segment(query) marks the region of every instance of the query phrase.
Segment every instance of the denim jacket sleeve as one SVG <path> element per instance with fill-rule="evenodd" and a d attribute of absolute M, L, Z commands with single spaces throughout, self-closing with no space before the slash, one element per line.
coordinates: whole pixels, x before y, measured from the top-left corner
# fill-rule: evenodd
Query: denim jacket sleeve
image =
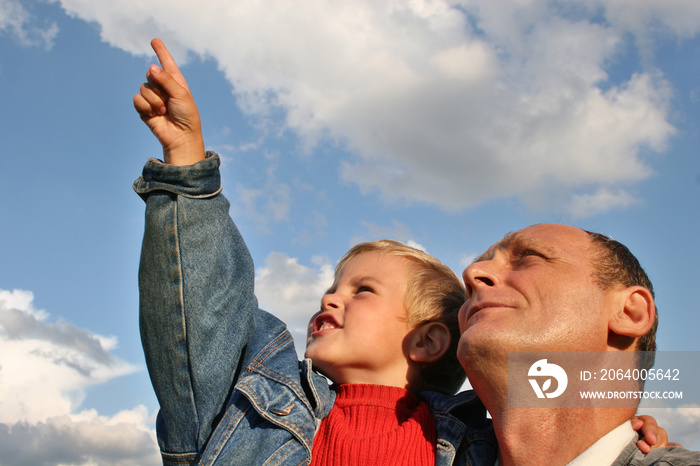
<path fill-rule="evenodd" d="M 162 453 L 178 456 L 185 462 L 193 460 L 207 441 L 237 376 L 242 353 L 253 332 L 252 322 L 258 309 L 254 291 L 254 267 L 247 247 L 228 213 L 229 203 L 221 193 L 218 155 L 209 152 L 206 159 L 194 165 L 182 167 L 173 166 L 151 159 L 145 165 L 142 176 L 134 182 L 134 189 L 146 202 L 145 229 L 139 271 L 140 311 L 140 328 L 148 369 L 161 409 L 157 422 L 158 438 Z"/>

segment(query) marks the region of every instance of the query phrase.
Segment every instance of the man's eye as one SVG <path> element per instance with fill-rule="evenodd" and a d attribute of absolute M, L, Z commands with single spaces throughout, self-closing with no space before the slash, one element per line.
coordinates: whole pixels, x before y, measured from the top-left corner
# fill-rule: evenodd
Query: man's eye
<path fill-rule="evenodd" d="M 541 253 L 535 250 L 531 249 L 523 249 L 517 253 L 517 258 L 520 260 L 529 257 L 538 257 L 546 259 L 546 257 Z"/>

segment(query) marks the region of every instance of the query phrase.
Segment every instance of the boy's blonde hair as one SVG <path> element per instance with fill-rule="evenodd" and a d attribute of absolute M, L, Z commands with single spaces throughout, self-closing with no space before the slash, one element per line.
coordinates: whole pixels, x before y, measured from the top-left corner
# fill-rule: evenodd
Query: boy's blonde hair
<path fill-rule="evenodd" d="M 425 366 L 421 371 L 422 384 L 423 388 L 447 394 L 455 394 L 467 377 L 457 357 L 457 347 L 460 336 L 458 321 L 458 311 L 467 298 L 462 282 L 452 270 L 437 259 L 422 251 L 394 240 L 383 239 L 376 241 L 360 243 L 351 248 L 340 260 L 335 268 L 334 279 L 337 279 L 342 268 L 348 261 L 361 254 L 376 251 L 406 259 L 412 263 L 412 270 L 408 270 L 407 289 L 404 302 L 407 312 L 406 320 L 413 329 L 430 322 L 440 322 L 446 325 L 450 332 L 451 339 L 449 348 L 444 356 L 436 362 Z"/>

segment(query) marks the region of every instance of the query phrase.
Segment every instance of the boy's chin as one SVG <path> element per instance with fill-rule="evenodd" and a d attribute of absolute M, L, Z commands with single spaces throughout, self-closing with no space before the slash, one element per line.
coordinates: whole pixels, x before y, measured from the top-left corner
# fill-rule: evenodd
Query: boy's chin
<path fill-rule="evenodd" d="M 310 339 L 307 343 L 304 355 L 305 358 L 309 358 L 313 360 L 322 360 L 324 354 L 327 354 L 328 346 L 324 352 L 323 345 L 324 342 L 313 339 Z"/>
<path fill-rule="evenodd" d="M 304 353 L 304 358 L 310 359 L 315 363 L 318 358 L 314 357 L 314 349 L 309 346 L 308 345 Z"/>
<path fill-rule="evenodd" d="M 311 359 L 313 369 L 318 372 L 325 374 L 326 373 L 325 368 L 331 366 L 332 368 L 332 363 L 326 360 L 321 356 L 318 353 L 314 348 L 307 348 L 304 354 L 305 358 Z"/>
<path fill-rule="evenodd" d="M 324 365 L 324 361 L 325 362 L 323 357 L 319 356 L 318 352 L 313 349 L 309 349 L 308 347 L 304 354 L 305 359 L 306 358 L 311 359 L 314 366 L 315 367 L 318 365 Z"/>

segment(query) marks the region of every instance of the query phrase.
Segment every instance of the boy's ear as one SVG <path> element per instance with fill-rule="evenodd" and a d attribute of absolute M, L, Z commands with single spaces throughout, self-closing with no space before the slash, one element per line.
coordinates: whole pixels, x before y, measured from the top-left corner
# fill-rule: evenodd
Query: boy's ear
<path fill-rule="evenodd" d="M 609 318 L 608 327 L 613 334 L 623 337 L 639 338 L 647 333 L 654 324 L 656 311 L 653 297 L 650 291 L 643 287 L 637 286 L 633 286 L 620 291 L 617 293 L 618 304 Z"/>
<path fill-rule="evenodd" d="M 451 338 L 449 330 L 445 324 L 438 322 L 429 322 L 415 329 L 408 335 L 409 350 L 409 357 L 411 361 L 427 363 L 432 363 L 438 361 L 449 349 Z"/>

